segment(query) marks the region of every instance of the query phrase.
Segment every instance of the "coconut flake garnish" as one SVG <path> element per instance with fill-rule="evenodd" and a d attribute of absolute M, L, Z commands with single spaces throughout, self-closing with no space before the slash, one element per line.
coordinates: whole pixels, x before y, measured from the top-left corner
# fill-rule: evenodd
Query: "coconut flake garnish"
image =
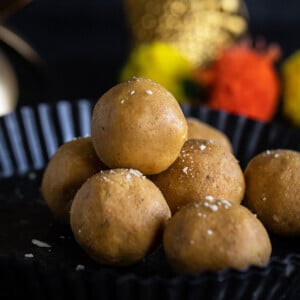
<path fill-rule="evenodd" d="M 206 195 L 205 198 L 205 200 L 212 201 L 215 199 L 214 197 L 210 195 Z"/>
<path fill-rule="evenodd" d="M 129 169 L 129 173 L 132 175 L 136 176 L 137 177 L 142 177 L 143 175 L 141 172 L 135 169 Z"/>
<path fill-rule="evenodd" d="M 187 167 L 185 167 L 181 170 L 186 174 L 187 174 L 189 168 Z"/>
<path fill-rule="evenodd" d="M 32 258 L 35 256 L 31 253 L 27 253 L 23 255 L 25 256 L 23 257 L 28 258 Z"/>
<path fill-rule="evenodd" d="M 151 95 L 153 94 L 153 91 L 149 89 L 150 90 L 146 90 L 146 94 Z"/>
<path fill-rule="evenodd" d="M 77 271 L 81 271 L 85 270 L 85 266 L 80 264 L 78 264 L 75 269 Z"/>
<path fill-rule="evenodd" d="M 42 241 L 36 239 L 32 239 L 32 244 L 33 244 L 39 247 L 44 248 L 51 248 L 51 246 L 49 244 Z"/>

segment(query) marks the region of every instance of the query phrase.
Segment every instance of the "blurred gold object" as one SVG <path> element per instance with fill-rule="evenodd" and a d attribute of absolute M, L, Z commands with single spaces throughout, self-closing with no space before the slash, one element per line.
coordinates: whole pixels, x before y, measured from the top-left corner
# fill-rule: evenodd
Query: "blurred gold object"
<path fill-rule="evenodd" d="M 134 45 L 159 40 L 169 43 L 182 53 L 194 64 L 198 66 L 204 65 L 213 59 L 217 53 L 218 49 L 235 41 L 244 34 L 247 28 L 247 12 L 245 4 L 242 0 L 124 0 L 126 13 L 131 30 Z"/>

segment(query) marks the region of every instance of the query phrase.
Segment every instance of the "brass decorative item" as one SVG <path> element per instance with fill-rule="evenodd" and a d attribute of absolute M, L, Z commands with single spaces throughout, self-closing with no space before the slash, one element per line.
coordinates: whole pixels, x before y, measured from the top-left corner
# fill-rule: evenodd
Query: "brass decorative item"
<path fill-rule="evenodd" d="M 0 116 L 12 112 L 16 108 L 19 96 L 19 84 L 18 80 L 17 75 L 13 67 L 4 51 L 3 52 L 0 47 Z M 34 66 L 37 68 L 42 68 L 43 62 L 38 54 L 28 43 L 15 33 L 7 28 L 0 25 L 0 46 L 4 45 L 10 49 L 20 57 L 24 61 L 29 65 Z"/>
<path fill-rule="evenodd" d="M 16 107 L 19 96 L 19 84 L 17 75 L 5 52 L 0 47 L 0 116 L 4 115 L 13 111 Z M 0 24 L 0 46 L 5 46 L 18 55 L 22 60 L 26 61 L 29 65 L 38 66 L 42 65 L 42 60 L 34 49 L 24 40 L 14 32 L 8 28 Z M 2 0 L 0 4 L 0 21 L 2 21 L 22 8 L 31 2 L 31 0 Z"/>
<path fill-rule="evenodd" d="M 235 41 L 245 33 L 247 28 L 247 12 L 245 4 L 242 0 L 124 0 L 125 9 L 132 35 L 133 45 L 155 41 L 157 40 L 166 42 L 173 46 L 182 53 L 195 65 L 200 66 L 204 65 L 214 58 L 219 48 Z"/>
<path fill-rule="evenodd" d="M 17 103 L 18 93 L 18 84 L 16 75 L 11 65 L 5 55 L 1 50 L 0 52 L 0 116 L 1 116 L 10 112 L 15 109 Z"/>

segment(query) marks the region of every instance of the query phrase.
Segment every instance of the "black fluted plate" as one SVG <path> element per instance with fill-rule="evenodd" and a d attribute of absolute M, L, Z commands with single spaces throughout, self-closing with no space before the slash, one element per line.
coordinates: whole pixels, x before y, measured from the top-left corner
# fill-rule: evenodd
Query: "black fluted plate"
<path fill-rule="evenodd" d="M 0 272 L 1 279 L 0 299 L 20 298 L 27 294 L 32 299 L 151 299 L 263 299 L 300 299 L 300 289 L 297 284 L 300 279 L 300 240 L 271 236 L 273 248 L 272 258 L 268 266 L 264 268 L 251 267 L 244 271 L 237 271 L 229 269 L 219 272 L 203 272 L 194 276 L 178 276 L 172 273 L 166 261 L 162 248 L 160 247 L 136 265 L 124 268 L 102 266 L 92 261 L 75 242 L 69 227 L 58 223 L 53 217 L 46 206 L 40 194 L 40 186 L 43 169 L 59 145 L 78 136 L 86 136 L 90 134 L 91 113 L 94 103 L 85 99 L 75 102 L 62 101 L 52 104 L 41 104 L 35 107 L 21 107 L 17 112 L 0 118 Z M 232 143 L 235 154 L 243 168 L 254 155 L 264 150 L 277 148 L 300 149 L 300 134 L 299 130 L 282 126 L 276 123 L 266 124 L 218 111 L 186 105 L 182 107 L 186 116 L 193 116 L 214 126 L 227 134 Z M 49 244 L 50 248 L 38 247 L 31 242 L 35 239 Z"/>

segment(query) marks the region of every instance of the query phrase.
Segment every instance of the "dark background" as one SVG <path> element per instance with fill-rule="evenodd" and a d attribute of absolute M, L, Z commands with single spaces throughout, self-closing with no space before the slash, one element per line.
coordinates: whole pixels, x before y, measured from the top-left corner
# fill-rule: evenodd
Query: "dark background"
<path fill-rule="evenodd" d="M 12 29 L 27 41 L 37 51 L 47 65 L 42 71 L 24 62 L 8 49 L 4 48 L 17 71 L 21 88 L 21 98 L 18 104 L 24 104 L 65 99 L 71 100 L 82 98 L 89 98 L 96 99 L 105 91 L 117 82 L 119 71 L 127 56 L 130 46 L 130 40 L 128 31 L 125 25 L 125 18 L 121 0 L 91 0 L 87 1 L 79 0 L 34 0 L 31 4 L 7 19 L 3 24 Z M 294 0 L 284 1 L 280 0 L 246 0 L 249 14 L 249 33 L 254 38 L 262 35 L 268 42 L 274 42 L 280 44 L 283 55 L 283 59 L 300 47 L 300 0 Z"/>

